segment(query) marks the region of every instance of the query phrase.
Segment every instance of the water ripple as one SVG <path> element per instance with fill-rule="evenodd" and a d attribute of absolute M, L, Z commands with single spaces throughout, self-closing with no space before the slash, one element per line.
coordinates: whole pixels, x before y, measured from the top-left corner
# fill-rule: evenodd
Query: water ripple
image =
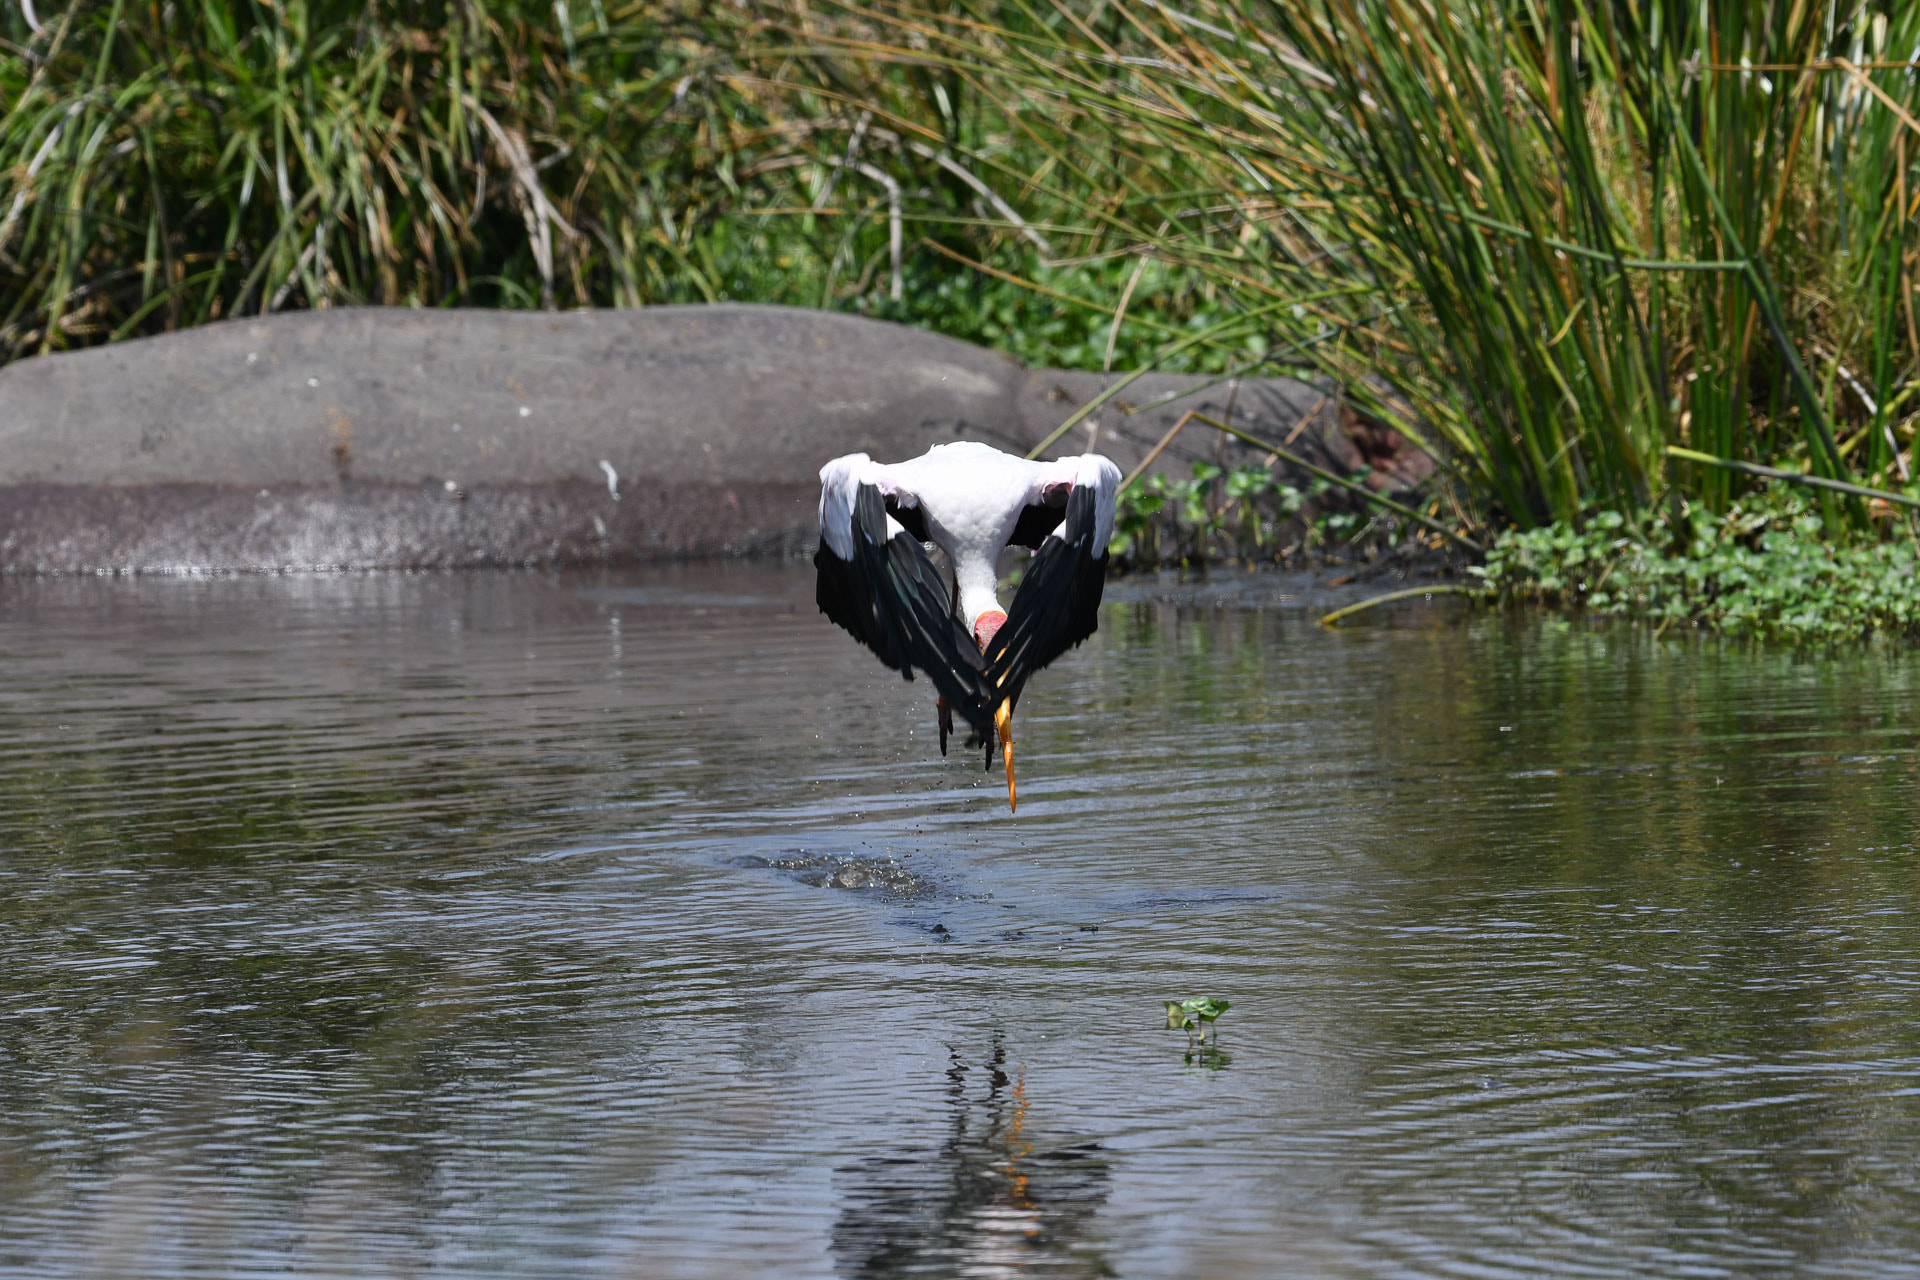
<path fill-rule="evenodd" d="M 1311 583 L 1274 578 L 1120 584 L 1096 638 L 1033 683 L 1020 711 L 1021 813 L 973 756 L 938 757 L 926 682 L 902 684 L 815 615 L 803 568 L 709 566 L 579 580 L 526 574 L 0 584 L 0 938 L 0 1273 L 51 1277 L 194 1275 L 1902 1275 L 1920 1249 L 1920 889 L 1911 799 L 1920 780 L 1915 662 L 1894 653 L 1809 657 L 1484 616 L 1323 632 L 1310 625 Z M 1159 1001 L 1204 993 L 1233 1000 L 1209 1047 L 1166 1031 Z"/>

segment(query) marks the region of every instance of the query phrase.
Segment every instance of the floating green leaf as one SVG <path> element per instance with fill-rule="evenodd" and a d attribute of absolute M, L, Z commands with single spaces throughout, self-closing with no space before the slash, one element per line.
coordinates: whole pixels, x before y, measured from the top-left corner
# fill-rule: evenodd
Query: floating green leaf
<path fill-rule="evenodd" d="M 1167 1017 L 1167 1029 L 1172 1030 L 1186 1030 L 1191 1037 L 1197 1030 L 1200 1039 L 1205 1040 L 1205 1024 L 1211 1023 L 1230 1007 L 1230 1001 L 1209 997 L 1195 997 L 1182 1001 L 1164 1000 Z"/>

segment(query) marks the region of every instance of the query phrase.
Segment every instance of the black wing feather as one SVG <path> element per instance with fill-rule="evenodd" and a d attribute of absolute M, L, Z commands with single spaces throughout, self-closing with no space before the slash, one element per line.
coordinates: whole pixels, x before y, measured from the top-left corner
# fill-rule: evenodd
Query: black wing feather
<path fill-rule="evenodd" d="M 1040 550 L 1044 539 L 1062 524 L 1065 502 L 1055 505 L 1043 502 L 1024 506 L 1008 544 L 1016 545 L 1035 550 Z"/>
<path fill-rule="evenodd" d="M 951 612 L 949 587 L 910 532 L 886 536 L 886 506 L 876 487 L 863 483 L 858 489 L 852 515 L 853 559 L 843 561 L 823 539 L 814 559 L 818 574 L 816 597 L 820 610 L 910 681 L 916 668 L 927 674 L 949 706 L 980 735 L 991 734 L 991 690 L 985 659 L 962 624 Z"/>
<path fill-rule="evenodd" d="M 924 512 L 916 505 L 909 506 L 901 503 L 891 496 L 885 499 L 885 512 L 891 516 L 917 540 L 924 543 L 930 539 Z"/>
<path fill-rule="evenodd" d="M 1076 485 L 1070 494 L 1059 533 L 1044 542 L 1028 566 L 1004 622 L 987 651 L 988 673 L 998 695 L 1016 704 L 1028 677 L 1095 632 L 1108 559 L 1104 546 L 1095 555 L 1095 492 L 1091 486 Z"/>

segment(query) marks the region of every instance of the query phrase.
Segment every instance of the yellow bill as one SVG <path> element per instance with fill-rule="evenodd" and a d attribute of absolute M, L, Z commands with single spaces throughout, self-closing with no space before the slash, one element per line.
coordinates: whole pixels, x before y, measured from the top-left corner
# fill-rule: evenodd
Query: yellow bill
<path fill-rule="evenodd" d="M 1002 701 L 994 713 L 995 727 L 1001 744 L 1007 779 L 1010 812 L 1017 811 L 1010 702 Z"/>

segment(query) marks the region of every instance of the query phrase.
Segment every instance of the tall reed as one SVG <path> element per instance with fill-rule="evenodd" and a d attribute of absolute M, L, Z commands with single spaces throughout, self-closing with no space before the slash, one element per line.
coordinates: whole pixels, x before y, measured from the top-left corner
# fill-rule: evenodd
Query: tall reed
<path fill-rule="evenodd" d="M 1911 156 L 1920 150 L 1920 6 L 1877 0 L 1208 0 L 1035 5 L 853 3 L 830 42 L 843 65 L 934 67 L 960 84 L 980 113 L 969 154 L 1074 229 L 1054 240 L 1078 256 L 1135 255 L 1212 279 L 1243 310 L 1288 303 L 1262 323 L 1268 351 L 1330 379 L 1358 406 L 1399 427 L 1444 462 L 1494 519 L 1528 526 L 1577 518 L 1593 505 L 1633 509 L 1675 492 L 1723 509 L 1741 475 L 1674 459 L 1668 447 L 1882 484 L 1907 481 L 1920 344 L 1913 320 L 1916 179 Z M 1864 506 L 1829 498 L 1829 526 L 1864 522 Z"/>

